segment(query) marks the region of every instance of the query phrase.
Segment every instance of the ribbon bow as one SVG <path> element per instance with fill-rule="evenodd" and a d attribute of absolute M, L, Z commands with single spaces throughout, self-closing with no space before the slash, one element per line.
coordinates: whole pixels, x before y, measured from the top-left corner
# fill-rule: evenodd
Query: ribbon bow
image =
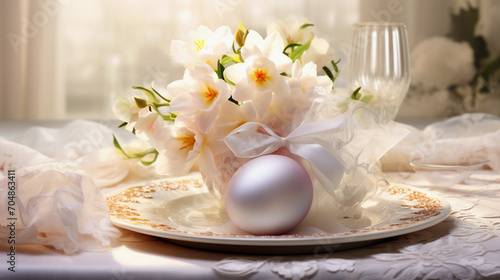
<path fill-rule="evenodd" d="M 303 158 L 311 164 L 313 172 L 316 177 L 325 189 L 332 195 L 335 189 L 341 182 L 346 166 L 342 159 L 337 155 L 327 149 L 315 139 L 318 134 L 333 133 L 339 132 L 347 123 L 347 117 L 344 115 L 337 115 L 336 117 L 319 121 L 308 123 L 304 123 L 297 127 L 287 137 L 280 137 L 264 124 L 256 122 L 249 122 L 242 125 L 227 135 L 225 139 L 225 143 L 237 157 L 244 158 L 252 158 L 271 153 L 276 151 L 282 147 L 287 148 L 290 152 Z"/>

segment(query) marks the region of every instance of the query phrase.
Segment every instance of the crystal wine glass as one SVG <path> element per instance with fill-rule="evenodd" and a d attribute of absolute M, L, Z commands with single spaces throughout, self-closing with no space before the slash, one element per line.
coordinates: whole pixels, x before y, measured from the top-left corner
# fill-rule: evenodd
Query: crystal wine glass
<path fill-rule="evenodd" d="M 408 38 L 406 26 L 401 23 L 384 23 L 367 22 L 354 24 L 354 30 L 350 60 L 350 69 L 349 78 L 351 86 L 355 89 L 361 86 L 361 93 L 365 98 L 379 117 L 379 121 L 384 124 L 394 119 L 399 109 L 408 89 L 410 80 L 410 68 Z"/>

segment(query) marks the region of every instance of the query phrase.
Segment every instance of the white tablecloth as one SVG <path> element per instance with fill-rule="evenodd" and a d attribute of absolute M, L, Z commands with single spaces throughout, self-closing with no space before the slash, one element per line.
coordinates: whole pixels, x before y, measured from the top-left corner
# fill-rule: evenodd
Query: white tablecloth
<path fill-rule="evenodd" d="M 16 246 L 16 272 L 8 271 L 9 246 L 0 246 L 0 279 L 216 279 L 237 277 L 251 279 L 452 279 L 500 279 L 500 181 L 492 182 L 469 180 L 467 184 L 460 184 L 449 187 L 430 187 L 410 173 L 392 173 L 387 176 L 394 181 L 421 187 L 425 191 L 431 191 L 451 203 L 452 213 L 444 222 L 426 229 L 394 238 L 366 247 L 338 252 L 300 255 L 255 255 L 233 254 L 205 251 L 178 246 L 164 240 L 126 231 L 116 246 L 101 252 L 81 252 L 74 255 L 68 255 L 44 246 Z M 13 138 L 35 123 L 15 122 L 0 122 L 1 137 Z M 478 171 L 472 179 L 487 176 L 494 181 L 496 175 L 489 171 Z M 42 123 L 46 126 L 59 127 L 62 123 Z"/>

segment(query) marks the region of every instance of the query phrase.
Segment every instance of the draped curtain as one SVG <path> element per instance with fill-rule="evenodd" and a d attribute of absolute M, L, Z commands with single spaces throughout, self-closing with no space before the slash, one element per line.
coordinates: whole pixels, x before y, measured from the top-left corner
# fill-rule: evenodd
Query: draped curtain
<path fill-rule="evenodd" d="M 64 77 L 61 71 L 60 46 L 59 42 L 57 6 L 50 2 L 38 0 L 20 0 L 8 1 L 0 1 L 0 115 L 0 119 L 56 119 L 64 117 L 65 111 L 65 99 L 63 87 Z"/>

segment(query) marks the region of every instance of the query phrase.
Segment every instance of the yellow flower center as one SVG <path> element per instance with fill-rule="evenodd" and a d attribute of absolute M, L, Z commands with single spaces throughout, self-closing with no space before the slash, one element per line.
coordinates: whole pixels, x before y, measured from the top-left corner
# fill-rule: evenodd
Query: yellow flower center
<path fill-rule="evenodd" d="M 200 51 L 202 49 L 203 49 L 205 41 L 203 40 L 196 40 L 194 43 L 196 46 L 195 52 Z"/>
<path fill-rule="evenodd" d="M 255 68 L 251 74 L 250 75 L 252 79 L 255 83 L 260 85 L 264 83 L 269 80 L 270 80 L 271 77 L 267 74 L 267 70 L 263 68 Z"/>
<path fill-rule="evenodd" d="M 195 142 L 195 138 L 194 135 L 192 136 L 179 137 L 175 140 L 177 140 L 182 142 L 182 146 L 178 149 L 180 150 L 189 149 L 187 150 L 192 150 L 194 146 Z"/>
<path fill-rule="evenodd" d="M 205 98 L 207 104 L 210 105 L 218 95 L 219 94 L 217 90 L 212 87 L 208 85 L 207 84 L 207 89 L 206 91 L 202 93 L 204 98 Z"/>

